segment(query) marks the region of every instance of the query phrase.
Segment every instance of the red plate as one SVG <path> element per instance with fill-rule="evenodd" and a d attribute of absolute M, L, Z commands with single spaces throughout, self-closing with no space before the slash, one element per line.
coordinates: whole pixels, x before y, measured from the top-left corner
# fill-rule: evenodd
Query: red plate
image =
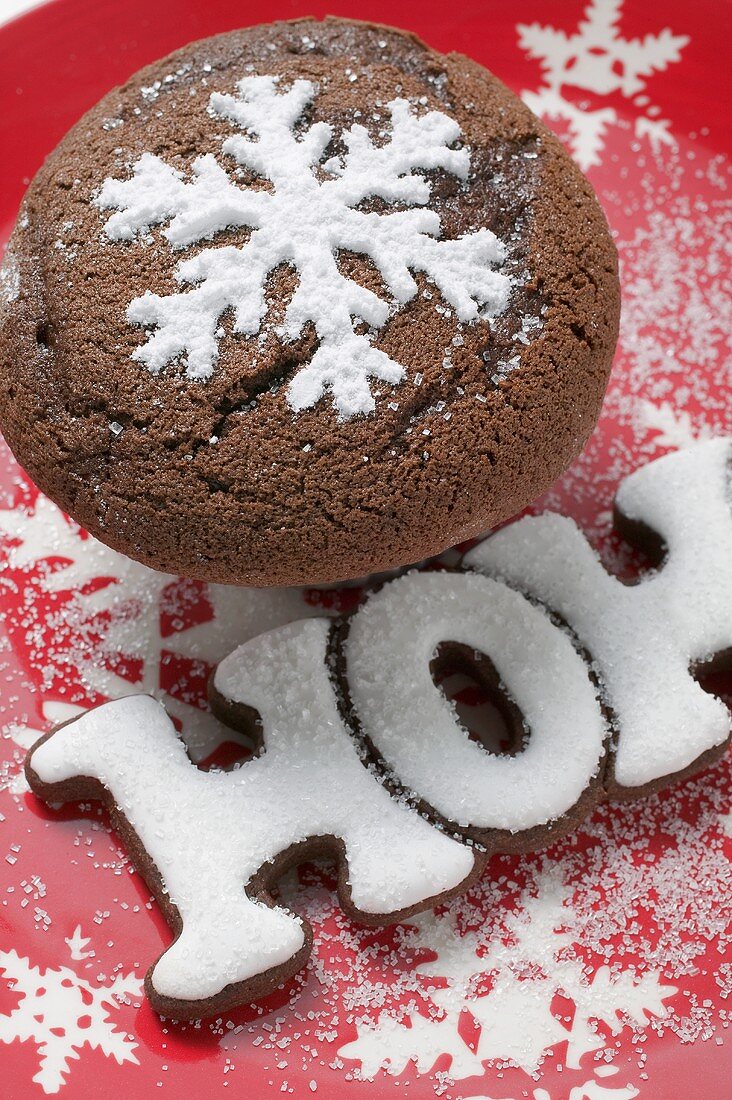
<path fill-rule="evenodd" d="M 354 593 L 237 593 L 155 575 L 93 544 L 33 490 L 5 450 L 1 474 L 3 677 L 0 789 L 0 1033 L 4 1096 L 172 1096 L 419 1097 L 623 1100 L 633 1096 L 671 1100 L 729 1095 L 732 1037 L 727 1034 L 732 973 L 728 951 L 732 838 L 729 760 L 658 799 L 601 809 L 574 837 L 535 857 L 495 859 L 479 885 L 448 911 L 412 926 L 376 932 L 351 925 L 335 909 L 329 868 L 306 868 L 285 883 L 285 897 L 314 924 L 315 950 L 309 969 L 263 1005 L 199 1027 L 160 1021 L 140 997 L 140 979 L 170 936 L 144 885 L 94 807 L 48 812 L 27 791 L 20 770 L 24 749 L 48 724 L 124 690 L 161 690 L 203 757 L 222 735 L 200 707 L 207 670 L 234 643 L 290 616 L 354 601 Z M 467 0 L 456 6 L 393 0 L 360 5 L 330 4 L 328 11 L 402 24 L 443 50 L 464 50 L 493 69 L 554 124 L 597 187 L 616 233 L 623 263 L 624 309 L 620 349 L 603 417 L 584 454 L 537 507 L 559 508 L 580 520 L 612 569 L 633 572 L 633 560 L 609 533 L 610 503 L 619 478 L 643 462 L 699 438 L 732 431 L 727 335 L 732 327 L 724 245 L 729 240 L 727 99 L 718 79 L 731 7 L 712 0 L 595 0 L 585 14 L 581 2 Z M 193 38 L 278 16 L 326 12 L 320 3 L 274 5 L 233 0 L 59 0 L 0 30 L 0 147 L 3 151 L 2 228 L 9 232 L 24 187 L 44 156 L 83 110 L 138 67 Z"/>

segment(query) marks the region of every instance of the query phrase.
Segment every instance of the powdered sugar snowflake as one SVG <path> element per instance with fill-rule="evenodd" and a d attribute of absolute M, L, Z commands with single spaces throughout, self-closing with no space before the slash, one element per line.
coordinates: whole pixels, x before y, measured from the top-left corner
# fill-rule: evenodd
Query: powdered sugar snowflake
<path fill-rule="evenodd" d="M 546 85 L 537 92 L 524 91 L 523 98 L 529 107 L 542 117 L 562 119 L 567 123 L 572 151 L 581 168 L 586 170 L 599 163 L 606 129 L 618 120 L 615 108 L 607 107 L 592 111 L 580 109 L 561 92 L 566 85 L 604 96 L 617 92 L 631 99 L 644 89 L 646 77 L 680 59 L 681 51 L 689 40 L 686 36 L 676 35 L 668 28 L 640 39 L 627 39 L 621 36 L 619 25 L 623 0 L 591 0 L 574 35 L 550 26 L 517 24 L 519 43 L 531 57 L 539 59 Z M 655 151 L 661 144 L 674 145 L 667 120 L 654 117 L 655 111 L 651 108 L 636 120 L 635 131 L 638 138 L 647 138 Z"/>
<path fill-rule="evenodd" d="M 419 1073 L 429 1072 L 440 1055 L 451 1054 L 450 1078 L 459 1079 L 482 1073 L 484 1061 L 504 1060 L 534 1074 L 545 1052 L 565 1040 L 568 1045 L 565 1063 L 568 1068 L 578 1068 L 583 1055 L 604 1048 L 604 1041 L 595 1024 L 600 1021 L 615 1035 L 629 1022 L 641 1026 L 667 1013 L 663 1001 L 676 993 L 676 987 L 661 984 L 658 974 L 648 971 L 639 978 L 630 970 L 613 975 L 605 965 L 588 978 L 581 960 L 572 953 L 570 890 L 554 871 L 543 871 L 501 930 L 494 929 L 486 946 L 482 932 L 458 931 L 453 909 L 440 916 L 425 915 L 412 922 L 417 926 L 405 941 L 410 948 L 425 949 L 438 955 L 434 961 L 421 963 L 414 969 L 426 978 L 443 980 L 444 986 L 427 986 L 425 991 L 438 1013 L 428 1018 L 414 1011 L 407 1024 L 383 1012 L 375 1025 L 359 1024 L 357 1039 L 339 1049 L 340 1056 L 360 1061 L 362 1077 L 373 1078 L 382 1067 L 398 1076 L 413 1061 Z M 474 1050 L 466 1045 L 458 1028 L 462 1012 L 468 1011 L 481 1030 Z M 558 993 L 571 1000 L 575 1007 L 571 1027 L 553 1013 L 551 1004 Z M 490 992 L 480 995 L 477 988 L 484 975 L 492 974 Z"/>
<path fill-rule="evenodd" d="M 169 223 L 163 235 L 174 249 L 184 249 L 232 228 L 252 227 L 245 245 L 205 248 L 178 266 L 175 278 L 196 288 L 163 297 L 147 292 L 129 304 L 128 320 L 155 330 L 133 355 L 154 373 L 183 356 L 189 378 L 210 377 L 224 332 L 220 323 L 223 313 L 233 310 L 235 334 L 254 335 L 260 331 L 266 312 L 264 289 L 269 274 L 282 263 L 293 266 L 300 279 L 277 334 L 293 342 L 311 322 L 320 341 L 311 361 L 297 372 L 286 390 L 290 406 L 296 411 L 315 405 L 328 390 L 342 419 L 374 410 L 371 378 L 394 385 L 404 378 L 406 369 L 372 344 L 372 336 L 358 331 L 361 322 L 374 331 L 418 292 L 412 271 L 424 272 L 464 323 L 497 314 L 506 307 L 511 279 L 494 268 L 504 263 L 506 247 L 486 228 L 453 240 L 442 240 L 439 213 L 427 208 L 432 186 L 416 169 L 441 169 L 466 181 L 471 158 L 467 148 L 451 148 L 462 135 L 458 123 L 438 110 L 419 115 L 404 98 L 390 102 L 391 137 L 383 146 L 375 146 L 364 126 L 354 125 L 342 135 L 346 153 L 321 163 L 334 131 L 322 120 L 299 134 L 294 128 L 317 93 L 314 83 L 297 79 L 287 91 L 279 92 L 277 76 L 252 76 L 239 81 L 236 96 L 213 93 L 209 112 L 258 137 L 256 141 L 237 133 L 223 141 L 223 154 L 272 183 L 271 191 L 238 187 L 210 153 L 193 161 L 190 180 L 151 153 L 139 157 L 128 180 L 107 178 L 94 202 L 102 209 L 116 209 L 104 226 L 109 239 L 120 241 L 147 234 L 151 226 Z M 374 262 L 393 298 L 391 303 L 339 272 L 337 253 L 342 249 L 366 255 Z M 367 197 L 419 208 L 382 213 L 357 209 Z"/>
<path fill-rule="evenodd" d="M 0 1016 L 0 1042 L 7 1044 L 32 1040 L 36 1045 L 39 1056 L 39 1069 L 33 1079 L 48 1094 L 58 1092 L 64 1084 L 70 1061 L 79 1057 L 77 1051 L 84 1046 L 99 1050 L 119 1064 L 138 1061 L 134 1053 L 137 1046 L 125 1032 L 117 1031 L 108 1014 L 119 1007 L 119 1000 L 142 995 L 142 982 L 132 974 L 117 976 L 106 986 L 93 986 L 66 966 L 43 971 L 12 950 L 0 952 L 0 968 L 22 1000 L 9 1015 Z"/>

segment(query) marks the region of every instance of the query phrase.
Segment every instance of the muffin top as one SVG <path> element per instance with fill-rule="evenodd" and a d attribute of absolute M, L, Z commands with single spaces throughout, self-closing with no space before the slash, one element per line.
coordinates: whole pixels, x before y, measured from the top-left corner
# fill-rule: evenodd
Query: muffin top
<path fill-rule="evenodd" d="M 331 18 L 259 26 L 197 42 L 139 72 L 85 115 L 50 157 L 29 188 L 3 265 L 0 313 L 0 422 L 17 457 L 40 487 L 100 540 L 156 568 L 225 583 L 316 585 L 407 564 L 480 532 L 513 514 L 549 485 L 580 450 L 599 412 L 616 338 L 619 301 L 615 250 L 593 191 L 552 135 L 498 79 L 462 55 L 438 55 L 409 33 Z"/>

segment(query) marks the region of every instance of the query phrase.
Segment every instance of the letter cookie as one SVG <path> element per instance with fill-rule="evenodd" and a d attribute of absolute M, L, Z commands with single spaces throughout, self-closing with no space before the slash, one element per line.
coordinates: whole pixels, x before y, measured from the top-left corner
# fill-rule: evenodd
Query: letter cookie
<path fill-rule="evenodd" d="M 504 585 L 484 576 L 423 572 L 399 577 L 371 596 L 352 619 L 344 644 L 345 670 L 352 710 L 367 739 L 403 784 L 443 818 L 491 848 L 496 846 L 495 831 L 513 835 L 532 830 L 529 842 L 538 843 L 536 830 L 568 814 L 580 801 L 589 806 L 593 787 L 601 774 L 607 730 L 588 667 L 565 633 L 554 625 L 546 613 Z M 469 739 L 453 708 L 431 677 L 430 661 L 442 643 L 458 644 L 489 657 L 512 701 L 519 707 L 528 736 L 516 755 L 494 755 Z M 500 847 L 523 847 L 519 839 L 500 838 Z"/>
<path fill-rule="evenodd" d="M 215 699 L 227 713 L 244 703 L 261 715 L 263 753 L 231 772 L 205 773 L 193 766 L 164 709 L 149 696 L 130 696 L 93 710 L 36 743 L 27 760 L 27 774 L 34 791 L 49 802 L 105 797 L 136 862 L 146 875 L 178 937 L 147 974 L 146 992 L 157 1011 L 180 1018 L 198 1018 L 263 996 L 305 964 L 313 935 L 303 921 L 272 902 L 270 885 L 290 864 L 323 852 L 335 853 L 340 862 L 339 895 L 343 909 L 363 922 L 376 924 L 401 919 L 454 891 L 472 874 L 476 859 L 471 851 L 438 831 L 388 792 L 362 762 L 341 718 L 325 664 L 329 622 L 313 618 L 278 629 L 239 648 L 218 666 L 214 683 Z"/>
<path fill-rule="evenodd" d="M 732 653 L 732 509 L 730 505 L 730 439 L 718 439 L 668 455 L 633 473 L 620 487 L 615 501 L 618 528 L 629 540 L 658 551 L 660 539 L 665 552 L 661 566 L 636 585 L 625 585 L 607 573 L 574 521 L 556 514 L 527 517 L 499 532 L 467 554 L 465 565 L 497 576 L 556 611 L 567 622 L 589 652 L 614 718 L 616 738 L 611 785 L 614 795 L 634 795 L 706 763 L 721 752 L 730 734 L 730 713 L 722 701 L 705 692 L 692 677 L 693 669 Z"/>

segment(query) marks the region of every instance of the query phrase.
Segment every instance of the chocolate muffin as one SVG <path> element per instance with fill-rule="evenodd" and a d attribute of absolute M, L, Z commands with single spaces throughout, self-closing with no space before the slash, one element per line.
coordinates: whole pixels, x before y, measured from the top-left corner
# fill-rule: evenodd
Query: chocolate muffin
<path fill-rule="evenodd" d="M 549 131 L 498 79 L 463 55 L 439 55 L 409 33 L 358 22 L 308 19 L 254 27 L 194 43 L 134 75 L 83 117 L 49 158 L 30 186 L 3 264 L 0 315 L 0 424 L 18 459 L 41 489 L 101 541 L 155 568 L 219 582 L 264 585 L 326 583 L 399 566 L 431 556 L 512 516 L 549 485 L 580 451 L 599 413 L 617 335 L 619 300 L 616 253 L 593 190 Z"/>

